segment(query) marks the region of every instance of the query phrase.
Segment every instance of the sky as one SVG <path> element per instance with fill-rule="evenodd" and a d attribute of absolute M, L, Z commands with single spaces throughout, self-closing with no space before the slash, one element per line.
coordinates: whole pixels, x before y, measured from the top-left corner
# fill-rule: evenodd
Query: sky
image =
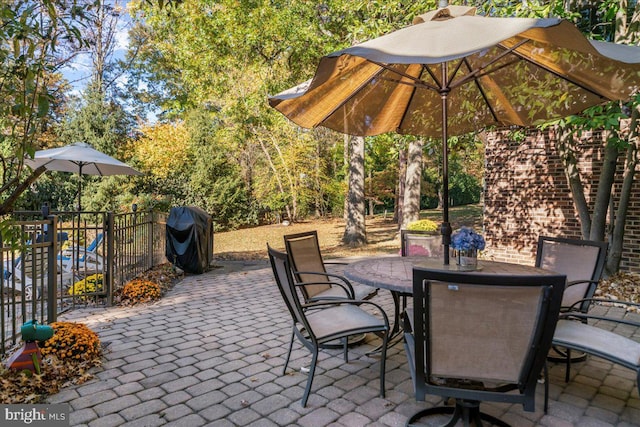
<path fill-rule="evenodd" d="M 89 81 L 91 74 L 92 66 L 91 55 L 88 53 L 78 55 L 71 63 L 61 69 L 62 74 L 70 83 L 73 87 L 73 94 L 79 94 L 84 88 Z M 114 51 L 114 56 L 111 60 L 123 59 L 126 52 L 128 44 L 128 31 L 131 23 L 128 14 L 124 12 L 118 23 L 116 34 L 116 45 Z M 117 0 L 108 2 L 112 4 L 121 3 L 123 2 Z M 126 83 L 126 77 L 122 77 L 122 83 Z"/>

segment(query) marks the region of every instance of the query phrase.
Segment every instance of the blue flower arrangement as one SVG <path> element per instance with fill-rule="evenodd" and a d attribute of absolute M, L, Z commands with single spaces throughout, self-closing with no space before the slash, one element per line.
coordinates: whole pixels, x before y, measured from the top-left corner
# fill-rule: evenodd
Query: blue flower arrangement
<path fill-rule="evenodd" d="M 477 233 L 468 227 L 462 227 L 452 234 L 452 242 L 451 247 L 456 250 L 472 250 L 470 249 L 483 250 L 485 247 L 485 241 L 482 235 Z"/>

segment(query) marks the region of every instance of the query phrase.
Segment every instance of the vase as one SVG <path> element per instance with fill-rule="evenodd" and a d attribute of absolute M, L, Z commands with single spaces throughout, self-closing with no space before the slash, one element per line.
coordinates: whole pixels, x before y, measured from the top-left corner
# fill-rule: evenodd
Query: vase
<path fill-rule="evenodd" d="M 477 268 L 477 249 L 464 249 L 460 250 L 456 250 L 456 255 L 455 257 L 457 265 L 462 269 L 467 269 L 472 270 Z"/>

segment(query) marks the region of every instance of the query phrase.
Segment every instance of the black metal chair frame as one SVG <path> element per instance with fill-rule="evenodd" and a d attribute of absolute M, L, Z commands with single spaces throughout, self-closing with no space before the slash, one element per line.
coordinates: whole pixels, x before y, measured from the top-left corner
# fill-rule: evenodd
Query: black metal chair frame
<path fill-rule="evenodd" d="M 293 320 L 293 325 L 291 337 L 283 371 L 284 376 L 290 359 L 295 336 L 312 354 L 312 360 L 309 370 L 306 387 L 301 402 L 302 406 L 305 407 L 310 393 L 317 363 L 319 350 L 327 343 L 338 340 L 344 342 L 344 359 L 348 364 L 347 338 L 351 336 L 373 333 L 382 338 L 383 344 L 380 356 L 380 396 L 385 398 L 385 376 L 386 350 L 389 333 L 389 322 L 386 314 L 380 306 L 370 301 L 350 300 L 327 300 L 302 304 L 296 289 L 302 289 L 305 283 L 295 283 L 291 270 L 287 254 L 267 246 L 269 258 L 273 271 L 275 280 Z M 361 315 L 374 317 L 360 308 L 364 304 L 376 310 L 380 316 L 379 322 L 365 326 L 357 326 L 357 322 L 350 325 L 348 321 L 336 325 L 334 332 L 318 337 L 314 330 L 313 322 L 309 320 L 308 314 L 318 315 L 317 311 L 336 309 L 341 310 L 351 310 L 346 312 L 347 315 L 355 311 Z M 329 315 L 336 312 L 328 311 Z"/>
<path fill-rule="evenodd" d="M 525 411 L 533 411 L 535 407 L 535 388 L 542 369 L 546 367 L 546 356 L 551 345 L 556 323 L 558 319 L 566 279 L 565 275 L 531 276 L 506 276 L 486 275 L 476 272 L 457 272 L 453 271 L 438 273 L 414 268 L 413 273 L 414 294 L 413 319 L 408 318 L 409 314 L 405 314 L 405 346 L 411 369 L 417 400 L 424 400 L 426 394 L 433 394 L 456 399 L 455 407 L 436 407 L 423 410 L 408 418 L 407 427 L 423 417 L 436 414 L 453 414 L 447 426 L 453 426 L 461 418 L 467 425 L 472 420 L 479 426 L 482 419 L 501 426 L 508 426 L 504 422 L 480 411 L 480 402 L 485 401 L 516 403 L 522 404 Z M 459 284 L 498 286 L 529 286 L 544 287 L 545 296 L 538 312 L 538 320 L 534 334 L 534 340 L 517 383 L 511 384 L 504 384 L 494 388 L 485 387 L 482 383 L 475 381 L 470 384 L 459 381 L 436 382 L 432 380 L 429 349 L 431 344 L 429 317 L 430 308 L 429 294 L 432 281 L 448 283 L 450 287 Z"/>
<path fill-rule="evenodd" d="M 545 242 L 554 242 L 568 245 L 585 246 L 590 246 L 597 247 L 599 251 L 597 260 L 591 275 L 588 279 L 574 280 L 566 284 L 566 288 L 583 283 L 589 284 L 585 293 L 582 297 L 583 301 L 580 305 L 573 305 L 570 307 L 562 307 L 561 311 L 576 310 L 586 314 L 589 307 L 589 301 L 593 296 L 603 272 L 605 263 L 608 246 L 607 242 L 556 237 L 544 236 L 539 236 L 535 264 L 536 267 L 541 267 L 543 261 L 542 258 L 543 253 L 542 248 Z"/>

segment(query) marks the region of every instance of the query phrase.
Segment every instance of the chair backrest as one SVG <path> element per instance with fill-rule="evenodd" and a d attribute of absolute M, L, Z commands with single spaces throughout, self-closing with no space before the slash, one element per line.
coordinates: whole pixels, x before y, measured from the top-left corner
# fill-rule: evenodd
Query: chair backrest
<path fill-rule="evenodd" d="M 86 252 L 96 252 L 104 237 L 104 233 L 98 233 L 95 238 L 90 244 L 90 245 L 86 247 Z"/>
<path fill-rule="evenodd" d="M 276 250 L 267 245 L 268 254 L 275 280 L 287 307 L 293 319 L 293 321 L 303 326 L 311 335 L 313 340 L 312 331 L 305 316 L 300 299 L 296 291 L 287 254 Z"/>
<path fill-rule="evenodd" d="M 593 297 L 597 284 L 602 275 L 606 258 L 608 243 L 604 242 L 574 239 L 539 236 L 536 257 L 536 266 L 542 268 L 566 275 L 568 283 L 581 280 L 593 282 L 580 283 L 566 288 L 562 303 L 562 307 L 567 307 L 582 299 Z M 581 311 L 586 311 L 588 307 L 588 302 L 579 307 Z"/>
<path fill-rule="evenodd" d="M 442 237 L 431 232 L 416 230 L 401 230 L 401 256 L 421 256 L 437 258 L 443 258 L 443 252 Z"/>
<path fill-rule="evenodd" d="M 33 281 L 44 278 L 48 276 L 49 268 L 49 258 L 50 248 L 47 246 L 41 246 L 41 244 L 36 244 L 24 254 L 20 263 L 16 266 L 15 271 L 21 271 L 25 276 L 25 280 L 26 284 L 30 284 Z M 22 277 L 16 277 L 16 279 L 22 280 Z"/>
<path fill-rule="evenodd" d="M 566 279 L 564 275 L 525 276 L 491 275 L 474 272 L 444 271 L 438 274 L 414 268 L 413 278 L 414 304 L 415 381 L 416 397 L 424 401 L 424 394 L 439 394 L 456 398 L 483 401 L 509 401 L 523 404 L 526 410 L 533 410 L 536 383 L 552 341 Z M 469 380 L 501 386 L 493 390 L 480 390 L 461 380 Z M 517 390 L 521 393 L 508 393 L 514 396 L 504 400 L 506 390 Z M 444 386 L 448 391 L 442 392 Z"/>
<path fill-rule="evenodd" d="M 320 249 L 316 230 L 308 232 L 286 235 L 284 237 L 284 241 L 290 264 L 294 272 L 308 272 L 326 273 L 326 271 Z M 295 277 L 298 282 L 327 282 L 326 285 L 306 286 L 302 289 L 306 300 L 330 288 L 330 280 L 327 276 L 298 274 L 296 273 Z"/>

